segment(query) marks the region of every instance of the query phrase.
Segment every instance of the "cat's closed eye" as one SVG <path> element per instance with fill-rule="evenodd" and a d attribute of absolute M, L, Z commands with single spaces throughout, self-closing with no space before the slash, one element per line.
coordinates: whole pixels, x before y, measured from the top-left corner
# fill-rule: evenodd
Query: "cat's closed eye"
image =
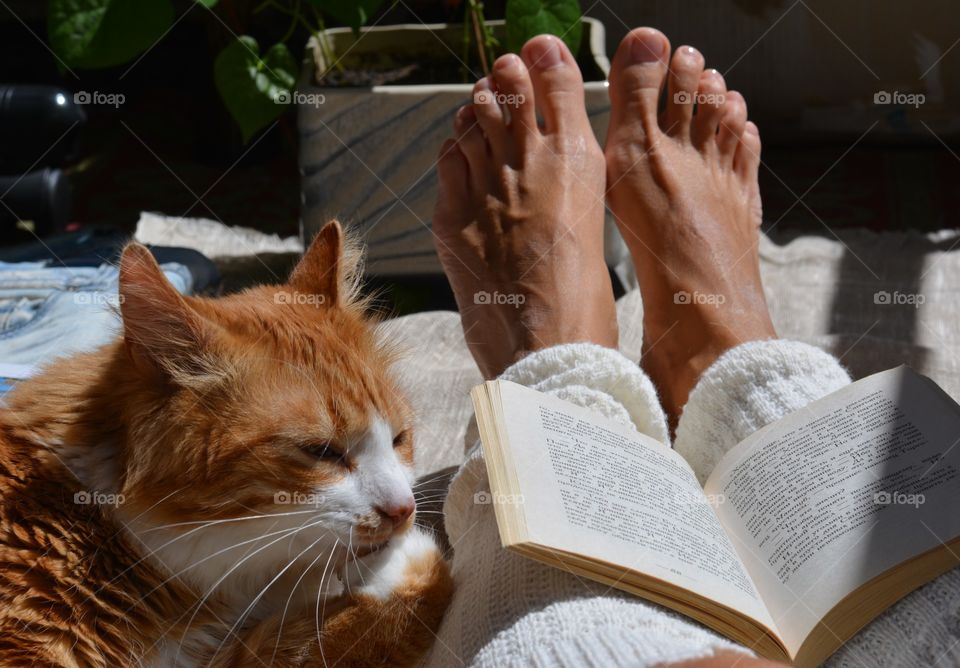
<path fill-rule="evenodd" d="M 302 447 L 302 450 L 309 455 L 319 460 L 328 461 L 334 463 L 344 463 L 343 453 L 339 451 L 329 442 L 319 442 Z"/>
<path fill-rule="evenodd" d="M 409 430 L 403 430 L 396 435 L 393 440 L 393 447 L 399 447 L 407 443 L 409 436 Z"/>

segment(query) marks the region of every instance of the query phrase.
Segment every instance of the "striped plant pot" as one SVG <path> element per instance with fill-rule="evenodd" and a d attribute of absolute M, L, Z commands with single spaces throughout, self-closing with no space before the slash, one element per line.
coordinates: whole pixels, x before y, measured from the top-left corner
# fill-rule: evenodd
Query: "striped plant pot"
<path fill-rule="evenodd" d="M 316 74 L 327 70 L 327 61 L 312 39 L 297 91 L 302 199 L 301 226 L 305 241 L 309 241 L 328 219 L 335 217 L 361 234 L 368 247 L 367 273 L 380 276 L 440 273 L 433 245 L 431 221 L 437 185 L 435 162 L 441 142 L 452 133 L 452 119 L 456 109 L 470 99 L 472 83 L 442 83 L 427 85 L 386 85 L 362 88 L 322 87 L 316 84 Z M 463 25 L 443 24 L 364 27 L 358 38 L 347 28 L 328 29 L 322 35 L 347 68 L 366 54 L 406 54 L 427 52 L 438 58 L 460 59 Z M 586 83 L 586 102 L 593 129 L 601 141 L 605 137 L 609 114 L 606 76 L 609 70 L 603 24 L 586 17 L 584 48 L 597 66 L 598 80 Z M 607 260 L 612 267 L 622 260 L 625 253 L 621 239 L 608 215 L 607 234 Z M 503 21 L 490 21 L 495 31 L 502 31 Z"/>

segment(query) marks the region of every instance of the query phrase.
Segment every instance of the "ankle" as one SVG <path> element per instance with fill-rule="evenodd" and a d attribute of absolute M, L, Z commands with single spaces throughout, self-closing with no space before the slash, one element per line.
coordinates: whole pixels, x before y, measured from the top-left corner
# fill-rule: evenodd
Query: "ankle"
<path fill-rule="evenodd" d="M 721 356 L 744 343 L 777 339 L 777 334 L 767 315 L 758 313 L 755 317 L 745 318 L 735 331 L 729 327 L 717 324 L 704 326 L 700 328 L 690 328 L 685 332 L 675 332 L 662 335 L 660 339 L 647 339 L 643 357 L 643 366 L 658 388 L 663 406 L 670 419 L 671 425 L 675 425 L 692 391 L 703 375 Z"/>
<path fill-rule="evenodd" d="M 595 288 L 575 292 L 569 291 L 565 297 L 553 295 L 554 304 L 535 299 L 524 307 L 519 315 L 521 326 L 520 356 L 554 346 L 570 343 L 590 343 L 615 349 L 618 345 L 619 331 L 612 288 L 608 279 Z M 604 268 L 601 263 L 597 269 Z"/>

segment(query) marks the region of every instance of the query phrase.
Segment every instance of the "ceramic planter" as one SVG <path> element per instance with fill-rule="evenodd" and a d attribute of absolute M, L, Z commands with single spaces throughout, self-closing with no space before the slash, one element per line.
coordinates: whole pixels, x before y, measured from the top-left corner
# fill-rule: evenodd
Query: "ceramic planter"
<path fill-rule="evenodd" d="M 368 247 L 367 273 L 378 275 L 429 274 L 440 272 L 430 229 L 437 184 L 435 162 L 440 145 L 451 133 L 455 110 L 470 99 L 473 82 L 420 85 L 384 85 L 361 88 L 317 86 L 317 73 L 328 70 L 328 61 L 312 39 L 297 92 L 302 190 L 302 230 L 307 241 L 333 216 L 360 232 Z M 462 47 L 462 26 L 445 24 L 368 27 L 357 37 L 348 29 L 331 29 L 320 35 L 345 66 L 362 61 L 365 54 L 398 54 L 398 59 L 422 52 L 434 59 L 458 62 Z M 606 133 L 609 111 L 606 77 L 610 66 L 605 54 L 603 25 L 594 19 L 584 19 L 584 40 L 580 57 L 592 59 L 600 80 L 586 82 L 586 102 L 593 129 L 601 141 Z M 608 223 L 608 262 L 614 266 L 622 257 L 622 241 Z M 502 30 L 502 22 L 492 21 L 493 30 Z"/>

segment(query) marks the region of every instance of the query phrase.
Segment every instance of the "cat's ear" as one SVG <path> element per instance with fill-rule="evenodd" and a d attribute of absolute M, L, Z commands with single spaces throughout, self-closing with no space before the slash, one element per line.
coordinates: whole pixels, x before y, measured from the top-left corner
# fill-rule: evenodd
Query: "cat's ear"
<path fill-rule="evenodd" d="M 209 375 L 205 355 L 211 336 L 213 325 L 194 310 L 169 282 L 149 250 L 139 243 L 130 243 L 123 251 L 120 262 L 119 281 L 120 309 L 122 315 L 124 339 L 137 367 L 157 369 L 178 383 L 199 375 Z"/>
<path fill-rule="evenodd" d="M 344 268 L 343 264 L 344 248 L 343 232 L 339 223 L 335 220 L 326 224 L 317 235 L 300 261 L 293 270 L 288 281 L 290 287 L 302 293 L 323 296 L 322 303 L 335 306 L 344 296 L 342 292 Z"/>

